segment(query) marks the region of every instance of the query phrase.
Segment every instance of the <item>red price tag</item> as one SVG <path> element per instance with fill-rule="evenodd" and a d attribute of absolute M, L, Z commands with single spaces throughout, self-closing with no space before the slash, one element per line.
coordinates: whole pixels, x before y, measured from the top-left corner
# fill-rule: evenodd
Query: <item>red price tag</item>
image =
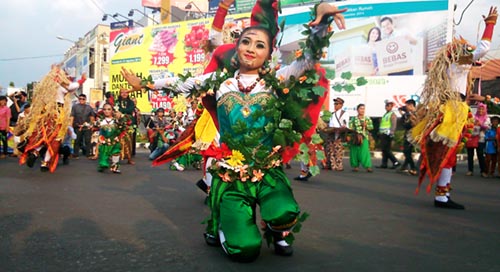
<path fill-rule="evenodd" d="M 151 64 L 159 67 L 164 66 L 164 67 L 168 67 L 169 64 L 173 62 L 174 58 L 174 55 L 170 53 L 166 52 L 161 52 L 163 53 L 158 53 L 151 56 Z"/>
<path fill-rule="evenodd" d="M 194 49 L 188 52 L 186 52 L 186 61 L 187 63 L 196 64 L 202 64 L 205 60 L 205 54 L 203 49 L 202 49 L 196 48 L 198 49 Z"/>

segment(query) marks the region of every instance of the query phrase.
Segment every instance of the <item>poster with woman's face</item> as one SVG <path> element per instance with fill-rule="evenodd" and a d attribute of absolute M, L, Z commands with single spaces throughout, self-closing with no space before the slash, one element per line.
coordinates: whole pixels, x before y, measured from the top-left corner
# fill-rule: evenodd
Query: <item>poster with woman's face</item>
<path fill-rule="evenodd" d="M 449 1 L 347 1 L 334 3 L 340 8 L 348 8 L 344 15 L 346 22 L 346 30 L 339 31 L 334 25 L 334 33 L 331 39 L 331 43 L 327 50 L 327 57 L 321 61 L 328 67 L 335 70 L 338 75 L 344 72 L 350 72 L 355 76 L 424 75 L 435 54 L 451 37 L 451 30 L 449 6 Z M 296 35 L 291 34 L 304 30 L 300 24 L 288 24 L 288 21 L 298 21 L 299 17 L 296 13 L 286 18 L 287 26 L 283 35 L 282 47 L 285 54 L 293 51 L 298 42 L 293 40 Z"/>

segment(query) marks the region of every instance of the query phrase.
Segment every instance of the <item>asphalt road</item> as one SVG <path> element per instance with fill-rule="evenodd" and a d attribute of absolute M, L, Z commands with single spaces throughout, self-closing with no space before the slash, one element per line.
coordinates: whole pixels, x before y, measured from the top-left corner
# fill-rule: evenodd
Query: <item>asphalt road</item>
<path fill-rule="evenodd" d="M 202 222 L 208 214 L 208 208 L 204 204 L 204 195 L 195 185 L 202 172 L 189 167 L 185 172 L 169 171 L 167 165 L 151 168 L 145 150 L 139 150 L 135 165 L 122 165 L 122 175 L 96 172 L 96 162 L 85 159 L 73 160 L 66 166 L 60 165 L 55 173 L 41 173 L 38 168 L 19 166 L 15 158 L 0 159 L 0 271 L 231 271 L 492 271 L 500 271 L 500 178 L 485 179 L 477 176 L 465 177 L 465 164 L 460 163 L 453 181 L 452 199 L 466 206 L 466 211 L 433 208 L 433 194 L 426 194 L 424 185 L 419 194 L 415 194 L 416 178 L 396 171 L 375 169 L 374 173 L 344 171 L 340 172 L 325 171 L 306 182 L 292 181 L 295 195 L 303 211 L 310 214 L 300 233 L 296 234 L 293 257 L 279 257 L 263 242 L 261 256 L 253 263 L 235 263 L 228 259 L 220 248 L 207 247 L 202 236 L 205 226 Z M 291 179 L 298 174 L 298 163 L 285 171 Z"/>

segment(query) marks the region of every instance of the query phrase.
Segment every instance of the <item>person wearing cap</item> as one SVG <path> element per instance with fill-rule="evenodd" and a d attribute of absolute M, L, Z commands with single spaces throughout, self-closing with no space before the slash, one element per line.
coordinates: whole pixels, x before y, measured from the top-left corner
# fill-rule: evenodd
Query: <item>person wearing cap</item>
<path fill-rule="evenodd" d="M 10 122 L 10 126 L 14 128 L 14 130 L 17 125 L 17 124 L 19 116 L 24 110 L 27 104 L 29 104 L 27 100 L 28 94 L 24 91 L 19 91 L 21 92 L 16 92 L 12 93 L 9 97 L 13 103 L 10 107 L 11 115 Z M 13 153 L 10 155 L 13 157 L 17 157 L 18 155 L 18 151 L 16 146 L 13 147 Z M 14 143 L 19 142 L 19 138 L 18 136 L 14 136 Z"/>
<path fill-rule="evenodd" d="M 149 156 L 149 160 L 154 160 L 165 152 L 169 147 L 172 141 L 175 140 L 176 136 L 174 131 L 173 130 L 171 125 L 167 124 L 159 124 L 155 129 L 155 134 L 154 138 L 156 142 L 155 141 L 154 146 L 156 146 L 156 148 L 152 150 L 150 155 Z"/>
<path fill-rule="evenodd" d="M 156 149 L 156 145 L 157 141 L 156 137 L 157 135 L 157 128 L 161 127 L 165 127 L 168 123 L 165 116 L 165 112 L 164 108 L 160 107 L 154 111 L 154 115 L 149 117 L 148 121 L 147 121 L 145 126 L 147 130 L 147 134 L 149 142 L 150 143 L 149 148 L 151 152 Z"/>
<path fill-rule="evenodd" d="M 403 146 L 403 153 L 405 157 L 403 164 L 400 169 L 403 172 L 407 172 L 411 175 L 417 175 L 417 169 L 412 155 L 413 151 L 413 144 L 408 140 L 407 135 L 409 135 L 411 129 L 415 125 L 416 119 L 415 111 L 416 109 L 416 103 L 414 99 L 409 99 L 405 101 L 405 106 L 398 109 L 401 115 L 402 125 L 405 130 L 405 134 Z M 411 169 L 407 169 L 408 166 Z"/>
<path fill-rule="evenodd" d="M 9 97 L 13 103 L 10 107 L 11 112 L 10 125 L 11 127 L 15 127 L 17 123 L 18 117 L 21 112 L 23 112 L 24 108 L 28 102 L 27 99 L 28 94 L 24 91 L 19 91 L 21 92 L 16 92 L 12 93 Z"/>
<path fill-rule="evenodd" d="M 397 124 L 397 115 L 393 112 L 394 102 L 387 100 L 385 102 L 385 108 L 386 112 L 382 117 L 380 122 L 379 131 L 379 136 L 382 153 L 382 161 L 380 166 L 377 166 L 377 168 L 388 168 L 388 162 L 389 160 L 393 163 L 392 169 L 396 169 L 400 164 L 392 152 L 392 143 L 394 136 Z"/>
<path fill-rule="evenodd" d="M 275 0 L 258 0 L 256 5 L 267 5 L 258 9 L 257 17 L 266 23 L 249 27 L 244 29 L 236 45 L 236 53 L 233 63 L 238 69 L 234 72 L 212 73 L 184 80 L 169 78 L 154 82 L 154 88 L 160 89 L 175 84 L 177 92 L 191 94 L 201 90 L 214 99 L 220 137 L 220 148 L 214 151 L 216 162 L 209 168 L 213 176 L 208 202 L 211 212 L 207 225 L 205 240 L 209 245 L 222 246 L 224 250 L 233 260 L 246 262 L 255 260 L 260 253 L 262 239 L 259 226 L 255 221 L 255 207 L 259 205 L 261 218 L 265 227 L 265 234 L 272 242 L 276 255 L 289 256 L 293 254 L 293 249 L 285 238 L 301 220 L 300 209 L 294 197 L 290 182 L 284 172 L 282 165 L 283 158 L 290 147 L 297 145 L 302 139 L 301 134 L 310 129 L 315 130 L 311 122 L 300 123 L 301 127 L 293 124 L 305 121 L 302 113 L 312 100 L 305 100 L 298 97 L 299 85 L 292 85 L 288 80 L 298 79 L 295 84 L 305 84 L 304 77 L 318 75 L 319 60 L 323 54 L 322 48 L 329 39 L 329 25 L 334 21 L 340 29 L 344 29 L 344 19 L 341 13 L 347 9 L 340 10 L 335 6 L 325 2 L 317 4 L 313 12 L 316 19 L 307 26 L 311 29 L 305 43 L 312 51 L 298 56 L 290 65 L 273 71 L 266 60 L 270 59 L 278 29 L 276 18 L 279 3 Z M 122 74 L 134 89 L 148 88 L 151 84 L 146 85 L 130 71 L 122 68 Z M 318 95 L 313 93 L 314 83 L 304 91 L 318 100 Z M 299 111 L 288 111 L 294 108 Z"/>
<path fill-rule="evenodd" d="M 82 93 L 78 97 L 79 102 L 73 105 L 71 109 L 71 120 L 74 131 L 77 135 L 76 139 L 73 144 L 73 158 L 78 158 L 79 156 L 80 150 L 82 150 L 84 156 L 91 157 L 93 156 L 91 148 L 91 137 L 93 133 L 91 129 L 92 125 L 95 121 L 95 113 L 93 108 L 87 103 L 87 99 L 86 95 Z"/>
<path fill-rule="evenodd" d="M 326 142 L 326 168 L 331 170 L 342 171 L 344 170 L 343 162 L 344 148 L 343 141 L 345 141 L 345 135 L 348 130 L 348 128 L 350 117 L 348 113 L 343 109 L 344 105 L 344 100 L 338 96 L 337 98 L 333 99 L 334 109 L 332 112 L 332 115 L 329 121 L 328 126 L 325 130 L 329 135 Z"/>
<path fill-rule="evenodd" d="M 485 23 L 485 28 L 481 39 L 475 47 L 462 38 L 455 38 L 448 44 L 438 50 L 430 67 L 420 98 L 420 102 L 417 111 L 417 122 L 410 135 L 412 142 L 419 145 L 421 152 L 420 174 L 416 191 L 418 191 L 426 176 L 430 178 L 426 191 L 430 193 L 434 184 L 436 184 L 434 192 L 434 207 L 439 208 L 465 210 L 464 205 L 457 203 L 451 199 L 451 185 L 453 169 L 456 165 L 456 154 L 463 148 L 464 144 L 471 136 L 474 125 L 474 119 L 469 106 L 463 99 L 467 98 L 471 100 L 482 99 L 481 95 L 471 97 L 468 76 L 470 70 L 475 63 L 490 50 L 494 27 L 498 19 L 497 7 L 491 6 L 487 16 L 482 16 Z"/>

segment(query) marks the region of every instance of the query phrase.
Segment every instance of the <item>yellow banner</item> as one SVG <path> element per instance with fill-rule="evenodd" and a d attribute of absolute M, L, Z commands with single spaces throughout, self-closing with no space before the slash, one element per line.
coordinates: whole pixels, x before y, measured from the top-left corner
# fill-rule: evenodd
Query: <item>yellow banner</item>
<path fill-rule="evenodd" d="M 194 75 L 201 74 L 209 60 L 210 56 L 206 54 L 202 48 L 202 41 L 207 40 L 212 22 L 212 18 L 203 19 L 152 26 L 141 28 L 125 28 L 112 31 L 110 35 L 110 52 L 112 56 L 110 66 L 109 84 L 111 92 L 118 98 L 120 89 L 131 89 L 120 73 L 122 67 L 133 70 L 138 76 L 146 78 L 151 75 L 154 80 L 185 74 L 189 72 Z M 166 101 L 159 94 L 136 92 L 129 96 L 137 98 L 138 108 L 143 112 L 150 112 L 160 104 L 166 105 L 158 101 Z M 248 19 L 250 14 L 239 14 L 225 18 L 230 23 L 243 18 Z"/>

